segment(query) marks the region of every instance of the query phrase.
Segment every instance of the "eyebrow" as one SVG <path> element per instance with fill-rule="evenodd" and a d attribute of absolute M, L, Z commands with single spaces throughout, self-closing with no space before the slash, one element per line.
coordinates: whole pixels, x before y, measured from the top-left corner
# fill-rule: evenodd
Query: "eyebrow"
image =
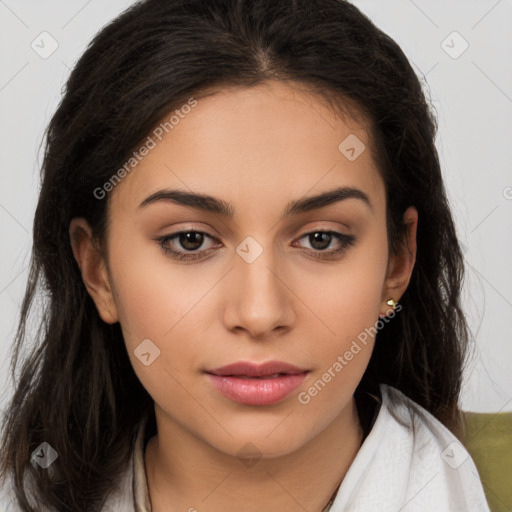
<path fill-rule="evenodd" d="M 188 192 L 181 190 L 162 189 L 152 194 L 144 200 L 138 207 L 141 208 L 160 201 L 171 202 L 190 207 L 199 209 L 229 218 L 233 218 L 234 214 L 234 209 L 231 204 L 225 201 L 209 195 Z M 292 201 L 287 205 L 283 213 L 283 217 L 288 217 L 292 215 L 296 215 L 320 208 L 348 199 L 358 199 L 365 203 L 373 211 L 373 207 L 367 194 L 359 189 L 351 187 L 340 187 L 333 190 L 324 192 L 317 195 L 307 197 Z"/>

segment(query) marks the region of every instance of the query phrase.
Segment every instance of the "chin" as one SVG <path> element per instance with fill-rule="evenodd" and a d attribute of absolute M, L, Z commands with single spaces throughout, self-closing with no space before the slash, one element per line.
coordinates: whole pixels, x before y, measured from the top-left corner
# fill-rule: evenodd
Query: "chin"
<path fill-rule="evenodd" d="M 226 427 L 228 431 L 233 437 L 223 435 L 215 439 L 205 440 L 214 448 L 229 455 L 239 458 L 271 459 L 289 455 L 307 444 L 315 435 L 301 423 L 300 429 L 294 424 L 283 425 L 279 423 L 283 418 L 278 421 L 257 423 L 250 428 L 238 427 L 231 425 Z"/>

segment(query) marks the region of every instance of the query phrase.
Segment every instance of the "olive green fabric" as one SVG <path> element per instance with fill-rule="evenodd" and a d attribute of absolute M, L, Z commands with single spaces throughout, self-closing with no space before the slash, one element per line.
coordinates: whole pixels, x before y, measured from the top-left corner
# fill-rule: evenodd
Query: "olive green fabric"
<path fill-rule="evenodd" d="M 491 512 L 512 512 L 512 412 L 502 413 L 484 413 L 464 412 L 466 431 L 462 441 L 474 461 L 479 473 Z"/>

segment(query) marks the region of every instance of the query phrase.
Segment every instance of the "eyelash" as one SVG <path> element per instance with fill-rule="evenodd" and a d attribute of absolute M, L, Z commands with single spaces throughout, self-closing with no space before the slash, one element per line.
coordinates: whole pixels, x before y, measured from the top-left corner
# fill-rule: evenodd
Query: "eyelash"
<path fill-rule="evenodd" d="M 335 231 L 323 230 L 315 230 L 304 234 L 297 239 L 299 240 L 315 233 L 325 233 L 333 235 L 341 243 L 341 247 L 338 249 L 328 251 L 315 249 L 306 249 L 307 252 L 312 251 L 323 255 L 313 256 L 320 259 L 332 259 L 339 255 L 355 244 L 356 240 L 356 237 Z M 190 253 L 192 252 L 185 253 L 172 249 L 166 244 L 182 234 L 195 233 L 201 234 L 212 239 L 215 239 L 207 233 L 202 231 L 189 229 L 181 231 L 156 239 L 165 254 L 169 254 L 174 258 L 180 260 L 188 260 L 190 261 L 199 259 L 203 257 L 200 252 Z M 205 253 L 206 250 L 200 251 Z"/>

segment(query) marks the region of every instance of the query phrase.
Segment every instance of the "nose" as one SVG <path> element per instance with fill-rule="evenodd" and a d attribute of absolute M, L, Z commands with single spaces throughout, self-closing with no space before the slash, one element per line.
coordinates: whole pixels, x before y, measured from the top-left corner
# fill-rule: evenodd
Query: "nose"
<path fill-rule="evenodd" d="M 290 276 L 285 273 L 283 265 L 279 265 L 272 250 L 260 250 L 260 254 L 255 259 L 247 258 L 241 250 L 234 256 L 234 268 L 229 274 L 225 304 L 224 319 L 227 328 L 232 331 L 241 330 L 246 331 L 253 339 L 261 339 L 275 336 L 278 332 L 282 334 L 292 328 L 296 318 L 293 305 L 293 284 L 286 281 L 291 281 Z M 253 251 L 253 257 L 255 248 L 249 245 L 249 251 Z"/>

